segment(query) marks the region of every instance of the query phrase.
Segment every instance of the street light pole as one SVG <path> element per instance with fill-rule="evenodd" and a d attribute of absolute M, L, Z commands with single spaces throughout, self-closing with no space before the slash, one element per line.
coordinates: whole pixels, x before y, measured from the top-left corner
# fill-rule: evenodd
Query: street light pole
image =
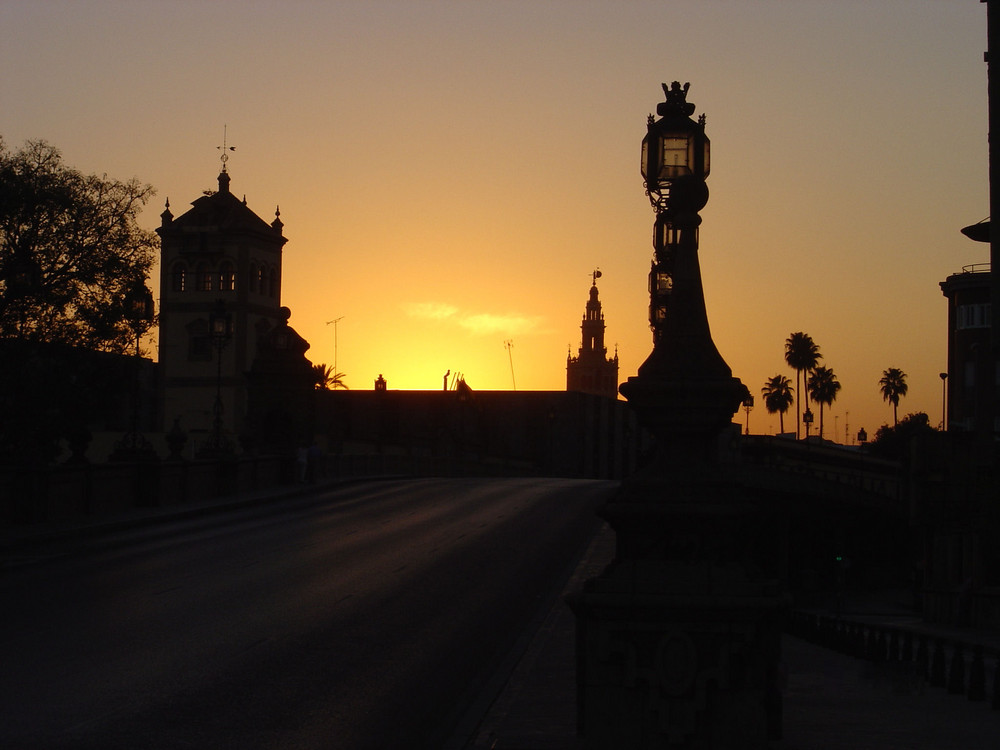
<path fill-rule="evenodd" d="M 338 323 L 347 316 L 343 316 L 326 322 L 326 325 L 334 324 L 335 340 L 333 370 L 333 374 L 335 378 L 339 373 L 338 366 Z"/>
<path fill-rule="evenodd" d="M 141 433 L 139 425 L 139 415 L 141 403 L 140 383 L 141 365 L 141 338 L 151 327 L 155 318 L 155 308 L 152 293 L 142 282 L 138 282 L 125 296 L 123 301 L 127 323 L 135 339 L 135 348 L 133 360 L 133 374 L 131 386 L 131 400 L 130 429 L 117 444 L 110 460 L 123 461 L 156 460 L 156 454 L 151 445 Z"/>
<path fill-rule="evenodd" d="M 232 314 L 226 310 L 224 300 L 219 299 L 209 317 L 209 337 L 215 353 L 217 366 L 216 381 L 216 394 L 213 406 L 213 427 L 211 436 L 199 452 L 200 457 L 211 458 L 223 457 L 232 454 L 232 446 L 223 433 L 222 368 L 222 353 L 231 341 L 233 334 Z"/>
<path fill-rule="evenodd" d="M 639 421 L 655 438 L 654 455 L 599 512 L 616 533 L 616 560 L 569 601 L 577 618 L 578 725 L 586 750 L 649 747 L 706 748 L 729 750 L 763 747 L 780 734 L 780 692 L 777 683 L 780 643 L 779 614 L 785 603 L 775 583 L 761 572 L 782 557 L 780 530 L 763 522 L 760 498 L 751 501 L 728 451 L 742 427 L 732 420 L 751 395 L 717 351 L 710 332 L 698 259 L 700 211 L 708 201 L 709 148 L 704 115 L 692 120 L 694 105 L 685 101 L 689 85 L 674 82 L 657 108 L 658 120 L 650 114 L 642 147 L 641 171 L 654 215 L 653 257 L 649 274 L 649 321 L 653 336 L 653 352 L 620 389 Z M 711 685 L 711 699 L 704 698 L 705 685 Z"/>
<path fill-rule="evenodd" d="M 942 416 L 941 431 L 947 431 L 948 422 L 947 411 L 947 384 L 948 372 L 941 372 L 939 375 L 942 381 Z"/>

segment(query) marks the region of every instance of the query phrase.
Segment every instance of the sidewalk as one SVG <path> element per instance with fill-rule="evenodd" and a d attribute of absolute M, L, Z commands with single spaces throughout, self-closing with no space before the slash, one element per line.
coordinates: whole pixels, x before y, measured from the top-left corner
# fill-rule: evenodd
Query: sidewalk
<path fill-rule="evenodd" d="M 931 686 L 915 674 L 915 666 L 889 663 L 877 665 L 832 651 L 786 635 L 782 642 L 787 684 L 784 694 L 784 739 L 770 744 L 771 750 L 989 750 L 1000 747 L 1000 711 L 992 711 L 988 701 L 974 702 Z M 465 746 L 471 750 L 575 750 L 580 747 L 576 732 L 574 640 L 575 620 L 567 605 L 561 600 L 542 625 L 501 693 L 483 719 L 471 743 Z M 614 534 L 605 526 L 596 538 L 566 588 L 566 593 L 578 590 L 586 579 L 596 576 L 613 557 Z M 904 616 L 892 611 L 879 614 L 887 621 L 898 621 Z M 928 632 L 934 632 L 934 626 L 924 625 Z"/>

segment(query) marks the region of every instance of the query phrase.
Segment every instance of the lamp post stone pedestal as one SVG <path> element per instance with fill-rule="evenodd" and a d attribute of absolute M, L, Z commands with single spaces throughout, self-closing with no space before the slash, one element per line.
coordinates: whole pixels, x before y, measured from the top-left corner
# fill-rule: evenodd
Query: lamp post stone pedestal
<path fill-rule="evenodd" d="M 643 176 L 656 217 L 650 287 L 650 317 L 654 348 L 642 367 L 619 389 L 656 441 L 655 455 L 600 511 L 616 534 L 616 556 L 606 570 L 568 600 L 577 618 L 577 682 L 578 728 L 584 749 L 593 750 L 664 748 L 709 750 L 763 748 L 781 733 L 781 713 L 778 674 L 781 617 L 787 602 L 776 576 L 783 558 L 782 528 L 766 501 L 746 489 L 726 444 L 739 439 L 740 427 L 731 420 L 750 394 L 721 357 L 711 339 L 697 257 L 699 210 L 706 204 L 709 146 L 702 117 L 696 122 L 689 117 L 694 108 L 686 100 L 687 87 L 675 82 L 658 108 L 659 121 L 650 116 L 643 148 Z"/>

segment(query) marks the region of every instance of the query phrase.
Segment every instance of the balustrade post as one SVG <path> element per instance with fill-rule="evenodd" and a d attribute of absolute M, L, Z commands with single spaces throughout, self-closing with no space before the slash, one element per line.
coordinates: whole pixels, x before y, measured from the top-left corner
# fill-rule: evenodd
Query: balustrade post
<path fill-rule="evenodd" d="M 912 634 L 908 631 L 906 631 L 903 636 L 901 660 L 907 663 L 913 662 L 913 651 Z"/>
<path fill-rule="evenodd" d="M 916 659 L 918 663 L 918 670 L 920 675 L 925 681 L 929 681 L 930 677 L 930 665 L 927 638 L 925 635 L 919 635 Z"/>
<path fill-rule="evenodd" d="M 945 674 L 945 665 L 944 646 L 943 639 L 936 639 L 935 646 L 931 662 L 930 677 L 930 682 L 933 687 L 944 687 L 946 683 Z"/>
<path fill-rule="evenodd" d="M 1000 710 L 1000 655 L 996 660 L 994 671 L 993 689 L 993 693 L 991 705 L 992 709 L 996 710 Z"/>
<path fill-rule="evenodd" d="M 875 652 L 873 661 L 877 663 L 882 663 L 886 662 L 887 648 L 884 629 L 878 628 L 877 633 Z"/>
<path fill-rule="evenodd" d="M 985 676 L 984 651 L 983 645 L 977 645 L 974 650 L 969 673 L 968 699 L 971 701 L 981 701 L 986 699 Z"/>
<path fill-rule="evenodd" d="M 892 630 L 890 633 L 888 659 L 891 662 L 896 662 L 900 661 L 900 648 L 898 631 Z"/>
<path fill-rule="evenodd" d="M 863 659 L 866 655 L 866 644 L 864 628 L 858 624 L 853 624 L 853 654 L 856 658 Z"/>
<path fill-rule="evenodd" d="M 965 692 L 964 686 L 965 680 L 965 660 L 961 643 L 955 645 L 948 677 L 947 692 L 950 694 L 959 695 Z"/>

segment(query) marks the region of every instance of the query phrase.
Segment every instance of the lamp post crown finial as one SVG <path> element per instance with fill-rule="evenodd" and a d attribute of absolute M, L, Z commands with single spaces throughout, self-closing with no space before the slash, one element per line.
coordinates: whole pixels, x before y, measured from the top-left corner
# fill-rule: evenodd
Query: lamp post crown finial
<path fill-rule="evenodd" d="M 680 116 L 689 117 L 694 113 L 695 105 L 686 101 L 686 97 L 690 86 L 689 82 L 682 85 L 678 81 L 674 81 L 669 87 L 666 83 L 661 84 L 665 95 L 665 101 L 657 104 L 657 114 L 661 116 Z"/>

